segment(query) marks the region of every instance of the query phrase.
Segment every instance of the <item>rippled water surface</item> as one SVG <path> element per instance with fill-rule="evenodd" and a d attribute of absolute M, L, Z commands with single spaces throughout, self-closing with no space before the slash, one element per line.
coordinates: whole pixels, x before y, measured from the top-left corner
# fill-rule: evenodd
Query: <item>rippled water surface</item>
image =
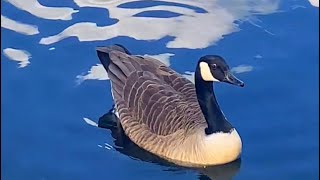
<path fill-rule="evenodd" d="M 76 0 L 72 1 L 28 0 L 1 0 L 1 30 L 2 34 L 1 49 L 1 89 L 2 131 L 1 178 L 9 180 L 32 179 L 80 179 L 229 179 L 319 179 L 318 131 L 319 51 L 319 2 L 303 0 L 282 1 L 278 0 L 216 0 L 212 1 L 198 0 L 135 1 L 129 0 Z M 96 122 L 112 107 L 112 102 L 108 77 L 96 56 L 95 47 L 115 43 L 125 45 L 133 54 L 153 56 L 188 78 L 192 80 L 196 63 L 201 56 L 208 54 L 218 54 L 225 58 L 235 74 L 246 83 L 246 88 L 238 88 L 224 84 L 216 84 L 214 88 L 221 108 L 229 120 L 238 130 L 243 140 L 243 152 L 241 160 L 228 165 L 203 169 L 190 169 L 178 167 L 167 163 L 138 148 L 113 128 L 105 129 L 94 127 L 91 122 Z"/>

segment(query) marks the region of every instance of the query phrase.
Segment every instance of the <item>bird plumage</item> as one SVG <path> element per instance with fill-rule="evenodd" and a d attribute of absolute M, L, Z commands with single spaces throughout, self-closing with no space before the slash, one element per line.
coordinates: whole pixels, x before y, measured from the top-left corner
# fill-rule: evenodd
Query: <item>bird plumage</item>
<path fill-rule="evenodd" d="M 200 109 L 194 84 L 184 77 L 156 59 L 131 55 L 129 51 L 123 47 L 115 45 L 116 46 L 98 48 L 97 51 L 99 57 L 107 71 L 111 82 L 111 89 L 116 108 L 119 114 L 120 122 L 127 136 L 135 143 L 139 146 L 159 156 L 179 164 L 189 166 L 212 164 L 218 164 L 227 159 L 234 160 L 238 156 L 237 151 L 241 151 L 241 141 L 235 130 L 230 132 L 231 138 L 221 136 L 227 142 L 228 148 L 220 155 L 231 153 L 230 157 L 219 158 L 210 148 L 220 149 L 211 145 L 220 143 L 209 142 L 205 132 L 207 125 L 206 120 Z M 232 141 L 236 141 L 236 145 L 232 145 Z M 235 151 L 233 155 L 230 151 Z"/>

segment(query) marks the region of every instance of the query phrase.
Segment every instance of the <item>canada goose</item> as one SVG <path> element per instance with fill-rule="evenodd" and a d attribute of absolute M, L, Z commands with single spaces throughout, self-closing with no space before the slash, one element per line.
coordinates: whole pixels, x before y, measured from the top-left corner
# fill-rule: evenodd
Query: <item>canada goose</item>
<path fill-rule="evenodd" d="M 224 164 L 235 160 L 240 156 L 242 147 L 241 139 L 234 127 L 229 123 L 220 109 L 215 97 L 213 90 L 213 82 L 224 82 L 243 87 L 244 83 L 231 74 L 229 67 L 221 56 L 213 55 L 209 55 L 201 57 L 196 68 L 195 75 L 195 84 L 157 60 L 149 57 L 142 57 L 133 55 L 125 48 L 121 45 L 114 45 L 107 47 L 97 47 L 97 54 L 100 60 L 107 72 L 111 83 L 111 91 L 122 128 L 127 136 L 140 147 L 167 160 L 179 165 L 192 167 L 197 166 L 206 166 Z"/>

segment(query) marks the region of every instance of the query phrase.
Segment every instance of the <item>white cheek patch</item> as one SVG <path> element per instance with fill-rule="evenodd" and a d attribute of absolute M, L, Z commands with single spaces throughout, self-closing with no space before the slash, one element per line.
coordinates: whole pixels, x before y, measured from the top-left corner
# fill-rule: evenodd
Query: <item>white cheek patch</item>
<path fill-rule="evenodd" d="M 205 62 L 200 62 L 200 73 L 203 80 L 208 81 L 214 81 L 219 82 L 219 80 L 217 80 L 217 79 L 213 77 L 212 73 L 211 73 L 209 65 Z"/>

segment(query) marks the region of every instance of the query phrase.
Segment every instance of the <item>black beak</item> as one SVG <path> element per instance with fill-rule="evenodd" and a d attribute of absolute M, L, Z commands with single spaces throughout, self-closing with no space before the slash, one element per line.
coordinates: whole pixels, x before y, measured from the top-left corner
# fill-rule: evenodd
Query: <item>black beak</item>
<path fill-rule="evenodd" d="M 234 85 L 242 87 L 244 87 L 244 82 L 243 82 L 237 78 L 229 71 L 224 74 L 226 74 L 225 77 L 223 81 L 224 82 Z"/>

